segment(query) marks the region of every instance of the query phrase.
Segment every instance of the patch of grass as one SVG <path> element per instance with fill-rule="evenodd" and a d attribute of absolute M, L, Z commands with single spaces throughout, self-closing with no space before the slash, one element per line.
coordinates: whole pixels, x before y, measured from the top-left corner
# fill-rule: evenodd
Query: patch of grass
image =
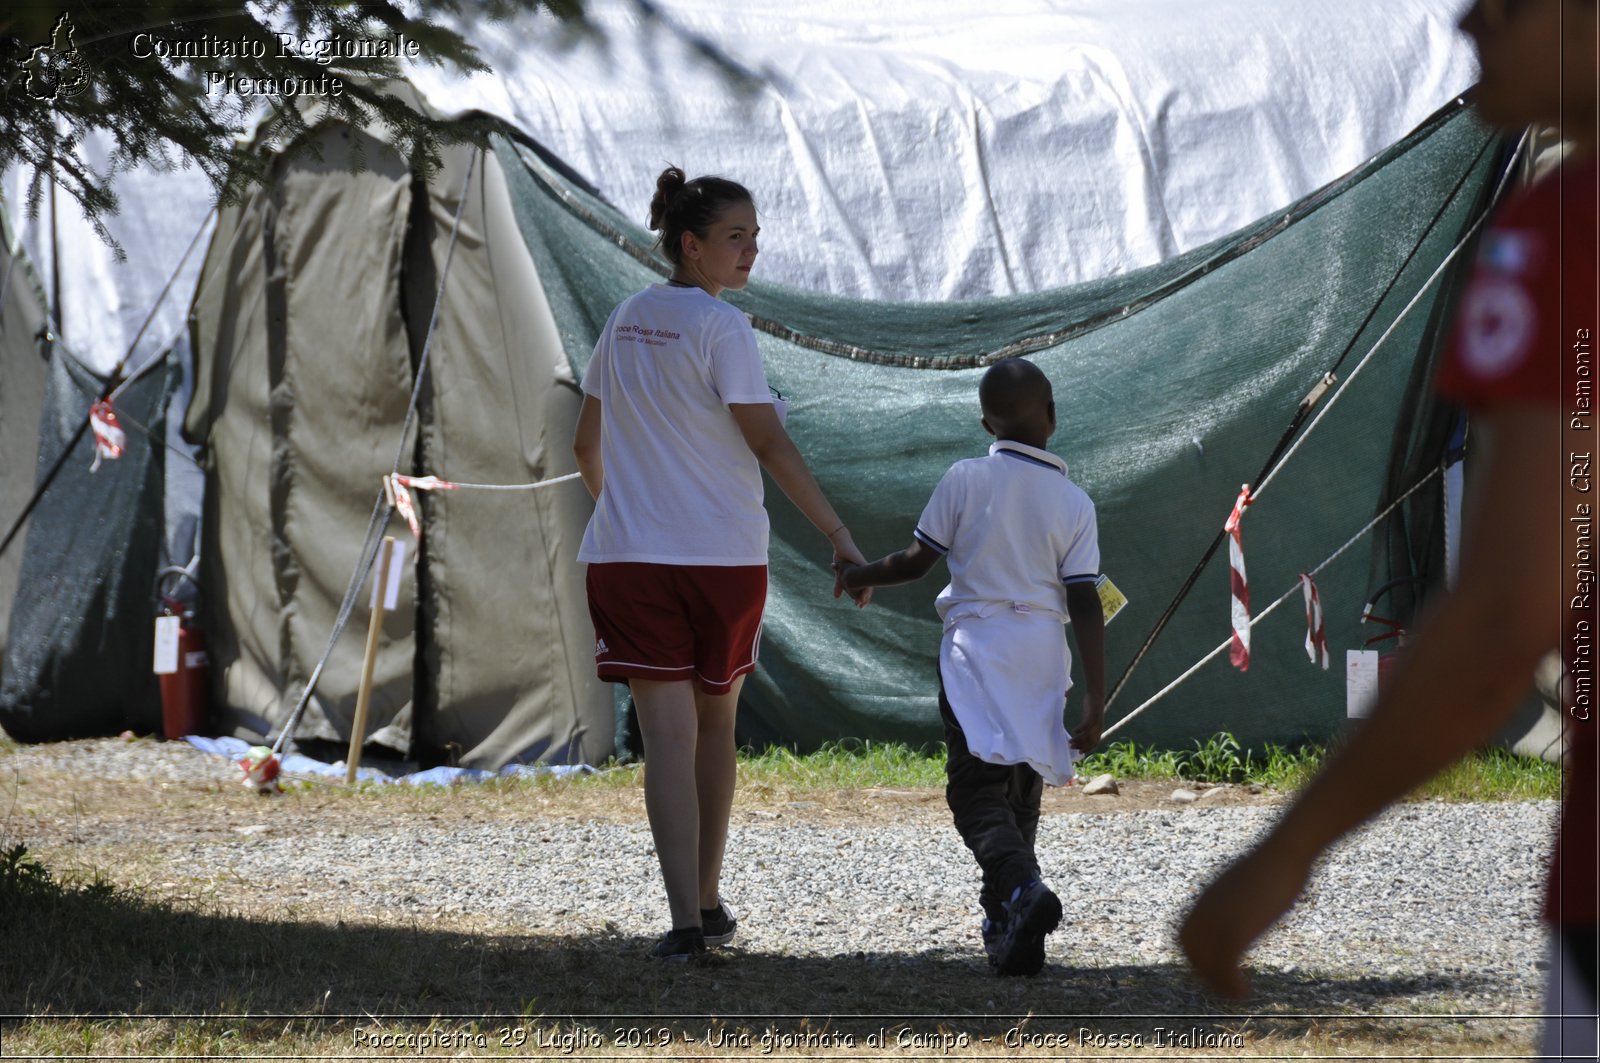
<path fill-rule="evenodd" d="M 30 855 L 23 844 L 17 843 L 0 852 L 0 903 L 14 904 L 23 898 L 44 893 L 56 886 L 47 868 Z"/>
<path fill-rule="evenodd" d="M 0 841 L 0 910 L 12 910 L 28 906 L 53 905 L 77 897 L 104 899 L 113 897 L 117 891 L 105 876 L 98 871 L 85 875 L 74 872 L 60 876 L 54 874 L 28 850 L 24 843 Z"/>
<path fill-rule="evenodd" d="M 700 1022 L 627 1017 L 619 1022 L 567 1021 L 556 1015 L 473 1019 L 390 1016 L 379 1019 L 351 1016 L 278 1019 L 167 1019 L 136 1016 L 89 1022 L 23 1021 L 7 1029 L 8 1056 L 39 1058 L 134 1056 L 141 1058 L 234 1058 L 242 1055 L 322 1059 L 379 1058 L 640 1059 L 647 1056 L 628 1042 L 657 1042 L 667 1033 L 671 1045 L 650 1044 L 647 1057 L 678 1060 L 739 1059 L 911 1059 L 928 1057 L 994 1059 L 1006 1039 L 1005 1024 L 956 1018 L 916 1023 L 881 1020 L 882 1032 L 864 1023 L 821 1016 L 763 1024 L 737 1019 Z M 1356 1016 L 1295 1022 L 1245 1016 L 1205 1021 L 1199 1030 L 1216 1037 L 1239 1037 L 1242 1048 L 1168 1049 L 1178 1059 L 1525 1059 L 1533 1039 L 1530 1022 L 1369 1021 Z M 1126 1058 L 1129 1050 L 1117 1046 L 1136 1036 L 1154 1043 L 1161 1021 L 1089 1020 L 1087 1031 L 1108 1043 L 1077 1048 L 1078 1028 L 1029 1016 L 1015 1027 L 1024 1046 L 1005 1050 L 1006 1058 L 1048 1060 L 1065 1058 L 1061 1049 L 1040 1046 L 1045 1037 L 1073 1046 L 1070 1058 Z M 839 1048 L 786 1047 L 808 1034 Z M 712 1032 L 724 1040 L 720 1048 L 701 1041 Z M 885 1038 L 883 1048 L 866 1041 L 873 1034 Z M 1179 1020 L 1165 1020 L 1169 1039 Z"/>
<path fill-rule="evenodd" d="M 1518 756 L 1499 748 L 1490 748 L 1476 753 L 1452 766 L 1417 790 L 1412 796 L 1413 800 L 1461 801 L 1558 799 L 1561 794 L 1561 770 L 1559 765 L 1536 758 Z"/>
<path fill-rule="evenodd" d="M 1120 779 L 1170 780 L 1183 779 L 1199 782 L 1252 784 L 1290 792 L 1309 781 L 1329 752 L 1324 745 L 1285 746 L 1266 742 L 1260 751 L 1243 749 L 1230 733 L 1220 732 L 1204 742 L 1196 740 L 1192 751 L 1163 750 L 1126 741 L 1113 744 L 1079 762 L 1078 771 L 1085 777 L 1108 772 Z M 1560 766 L 1535 758 L 1518 756 L 1499 748 L 1488 748 L 1465 758 L 1411 795 L 1411 800 L 1443 800 L 1448 801 L 1557 799 L 1560 795 Z"/>
<path fill-rule="evenodd" d="M 740 782 L 800 789 L 844 789 L 865 787 L 918 788 L 945 785 L 945 752 L 942 744 L 930 751 L 897 743 L 847 740 L 826 744 L 815 752 L 801 756 L 781 747 L 771 746 L 760 752 L 742 751 L 740 758 Z"/>
<path fill-rule="evenodd" d="M 1158 749 L 1154 746 L 1139 747 L 1137 743 L 1130 741 L 1115 742 L 1082 759 L 1076 767 L 1079 774 L 1086 777 L 1108 773 L 1119 779 L 1177 779 L 1181 777 L 1181 756 L 1174 751 Z"/>
<path fill-rule="evenodd" d="M 1204 742 L 1194 741 L 1195 749 L 1178 755 L 1183 778 L 1200 782 L 1219 783 L 1243 783 L 1282 789 L 1293 789 L 1308 780 L 1320 764 L 1325 754 L 1324 746 L 1310 745 L 1291 748 L 1266 742 L 1260 751 L 1243 749 L 1231 732 L 1219 732 Z"/>
<path fill-rule="evenodd" d="M 1183 781 L 1253 785 L 1290 792 L 1307 783 L 1330 751 L 1321 744 L 1286 746 L 1268 742 L 1258 749 L 1245 749 L 1230 732 L 1220 732 L 1188 749 L 1167 749 L 1126 741 L 1114 742 L 1078 762 L 1077 773 L 1084 779 L 1107 772 L 1120 780 Z M 944 744 L 922 747 L 890 742 L 844 740 L 802 755 L 780 746 L 739 750 L 738 786 L 793 793 L 875 788 L 915 790 L 944 786 Z M 1497 748 L 1475 753 L 1414 793 L 1410 799 L 1451 801 L 1555 799 L 1560 797 L 1560 767 L 1535 758 L 1519 757 Z M 352 798 L 425 812 L 450 805 L 477 791 L 485 795 L 532 790 L 573 794 L 589 790 L 612 792 L 642 788 L 644 764 L 636 761 L 585 775 L 506 777 L 464 787 L 357 786 Z M 313 797 L 327 794 L 327 787 L 302 784 L 298 787 Z"/>
<path fill-rule="evenodd" d="M 798 754 L 785 747 L 769 746 L 759 751 L 746 747 L 738 752 L 738 786 L 752 785 L 792 791 L 849 789 L 878 787 L 912 789 L 944 785 L 944 745 L 929 748 L 864 740 L 831 741 L 812 753 Z M 561 778 L 542 776 L 529 779 L 494 780 L 485 785 L 509 787 L 626 789 L 642 785 L 644 765 L 637 762 L 610 766 L 597 773 Z"/>
<path fill-rule="evenodd" d="M 930 748 L 863 740 L 846 740 L 827 744 L 812 753 L 798 754 L 787 748 L 771 746 L 759 751 L 744 747 L 738 753 L 738 786 L 775 791 L 804 792 L 874 788 L 917 789 L 944 786 L 944 749 L 942 744 Z M 498 777 L 470 785 L 413 787 L 365 783 L 341 794 L 341 798 L 424 812 L 455 804 L 474 795 L 490 796 L 529 791 L 570 795 L 592 792 L 608 793 L 642 788 L 645 769 L 644 761 L 609 765 L 596 772 L 561 776 L 539 775 Z M 324 799 L 331 793 L 326 784 L 285 785 L 288 795 Z"/>
<path fill-rule="evenodd" d="M 1107 772 L 1120 779 L 1147 780 L 1184 780 L 1215 783 L 1233 782 L 1278 787 L 1297 784 L 1310 774 L 1322 756 L 1320 746 L 1293 750 L 1269 742 L 1260 753 L 1243 749 L 1231 733 L 1220 732 L 1203 742 L 1196 740 L 1192 750 L 1161 749 L 1153 745 L 1142 747 L 1131 741 L 1115 742 L 1080 762 L 1078 772 L 1086 777 Z"/>
<path fill-rule="evenodd" d="M 1296 789 L 1309 780 L 1325 756 L 1325 747 L 1320 745 L 1306 745 L 1290 748 L 1269 742 L 1263 745 L 1263 759 L 1253 774 L 1251 781 L 1260 785 L 1282 790 Z"/>
<path fill-rule="evenodd" d="M 1247 778 L 1252 759 L 1248 751 L 1243 752 L 1236 738 L 1229 732 L 1218 732 L 1203 743 L 1196 739 L 1194 751 L 1185 753 L 1182 762 L 1184 776 L 1195 781 L 1216 783 L 1239 782 Z"/>

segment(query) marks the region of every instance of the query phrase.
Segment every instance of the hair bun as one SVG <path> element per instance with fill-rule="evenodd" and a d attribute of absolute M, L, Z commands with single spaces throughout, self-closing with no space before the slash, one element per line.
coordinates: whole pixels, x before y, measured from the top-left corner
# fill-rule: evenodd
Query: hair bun
<path fill-rule="evenodd" d="M 679 167 L 669 166 L 657 177 L 656 191 L 650 203 L 649 226 L 650 231 L 657 231 L 662 228 L 665 216 L 677 196 L 687 184 L 687 174 Z"/>

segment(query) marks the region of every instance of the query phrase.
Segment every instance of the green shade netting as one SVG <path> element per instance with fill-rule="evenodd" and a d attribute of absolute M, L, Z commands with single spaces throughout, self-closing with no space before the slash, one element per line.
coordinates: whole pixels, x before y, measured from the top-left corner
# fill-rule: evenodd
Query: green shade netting
<path fill-rule="evenodd" d="M 134 379 L 114 402 L 127 437 L 125 454 L 94 469 L 95 435 L 86 429 L 91 403 L 106 391 L 106 381 L 57 348 L 52 353 L 39 435 L 35 482 L 42 484 L 70 444 L 70 453 L 29 519 L 0 681 L 0 724 L 10 736 L 25 741 L 51 741 L 109 735 L 128 729 L 147 734 L 159 729 L 162 712 L 157 678 L 152 671 L 157 568 L 163 531 L 164 412 L 181 372 L 170 354 L 150 372 Z M 18 510 L 26 499 L 7 499 Z"/>
<path fill-rule="evenodd" d="M 1243 483 L 1254 479 L 1307 393 L 1348 347 L 1341 384 L 1466 234 L 1502 168 L 1497 141 L 1460 106 L 1451 107 L 1353 174 L 1250 228 L 1155 267 L 1081 286 L 1001 299 L 936 305 L 844 300 L 756 282 L 728 299 L 752 315 L 771 384 L 789 400 L 788 429 L 868 558 L 906 546 L 926 499 L 949 464 L 987 451 L 975 394 L 987 359 L 1025 353 L 1054 383 L 1059 428 L 1051 444 L 1098 506 L 1102 567 L 1131 603 L 1107 628 L 1107 675 L 1117 678 L 1221 528 Z M 935 702 L 940 628 L 932 601 L 947 575 L 942 565 L 921 583 L 881 590 L 865 611 L 833 599 L 826 541 L 772 488 L 771 584 L 759 668 L 746 686 L 740 721 L 743 738 L 809 747 L 840 738 L 926 742 L 942 737 Z M 1396 492 L 1387 475 L 1393 452 L 1415 446 L 1412 425 L 1451 289 L 1432 284 L 1247 513 L 1241 534 L 1257 611 L 1354 536 Z M 1367 595 L 1409 556 L 1366 537 L 1317 576 L 1334 666 L 1325 672 L 1307 661 L 1305 610 L 1295 599 L 1256 627 L 1251 668 L 1242 674 L 1221 653 L 1118 735 L 1175 747 L 1226 729 L 1248 745 L 1326 738 L 1346 720 L 1344 655 L 1375 633 L 1358 623 Z M 575 372 L 581 374 L 602 324 L 615 304 L 665 272 L 648 254 L 653 237 L 548 163 L 535 146 L 498 142 L 517 213 Z M 1225 550 L 1209 565 L 1109 712 L 1111 722 L 1138 706 L 1230 636 L 1230 594 Z M 1406 508 L 1439 507 L 1437 490 L 1416 493 Z M 1067 715 L 1074 725 L 1081 702 L 1075 689 Z"/>

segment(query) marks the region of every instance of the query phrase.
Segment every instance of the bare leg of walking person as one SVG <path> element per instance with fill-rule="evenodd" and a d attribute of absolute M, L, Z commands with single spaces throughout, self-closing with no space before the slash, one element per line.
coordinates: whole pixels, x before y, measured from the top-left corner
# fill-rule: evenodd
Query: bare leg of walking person
<path fill-rule="evenodd" d="M 698 800 L 699 827 L 698 848 L 698 907 L 709 911 L 718 907 L 720 881 L 736 780 L 735 720 L 739 694 L 745 678 L 740 675 L 727 693 L 712 695 L 696 689 L 694 696 L 698 720 L 698 741 L 695 758 L 695 781 Z"/>
<path fill-rule="evenodd" d="M 674 929 L 699 926 L 699 854 L 701 850 L 700 807 L 697 777 L 699 726 L 695 692 L 690 681 L 661 682 L 633 679 L 630 684 L 637 709 L 646 752 L 645 785 L 646 809 L 663 876 Z"/>

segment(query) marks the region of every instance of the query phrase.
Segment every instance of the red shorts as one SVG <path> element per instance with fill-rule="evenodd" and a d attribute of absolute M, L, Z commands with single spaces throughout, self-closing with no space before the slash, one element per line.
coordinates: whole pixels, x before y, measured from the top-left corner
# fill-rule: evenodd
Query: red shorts
<path fill-rule="evenodd" d="M 596 635 L 595 656 L 598 677 L 606 682 L 637 678 L 661 681 L 694 680 L 709 694 L 727 693 L 736 678 L 755 669 L 767 583 L 767 566 L 688 566 L 623 562 L 589 564 L 586 579 L 588 603 Z"/>

